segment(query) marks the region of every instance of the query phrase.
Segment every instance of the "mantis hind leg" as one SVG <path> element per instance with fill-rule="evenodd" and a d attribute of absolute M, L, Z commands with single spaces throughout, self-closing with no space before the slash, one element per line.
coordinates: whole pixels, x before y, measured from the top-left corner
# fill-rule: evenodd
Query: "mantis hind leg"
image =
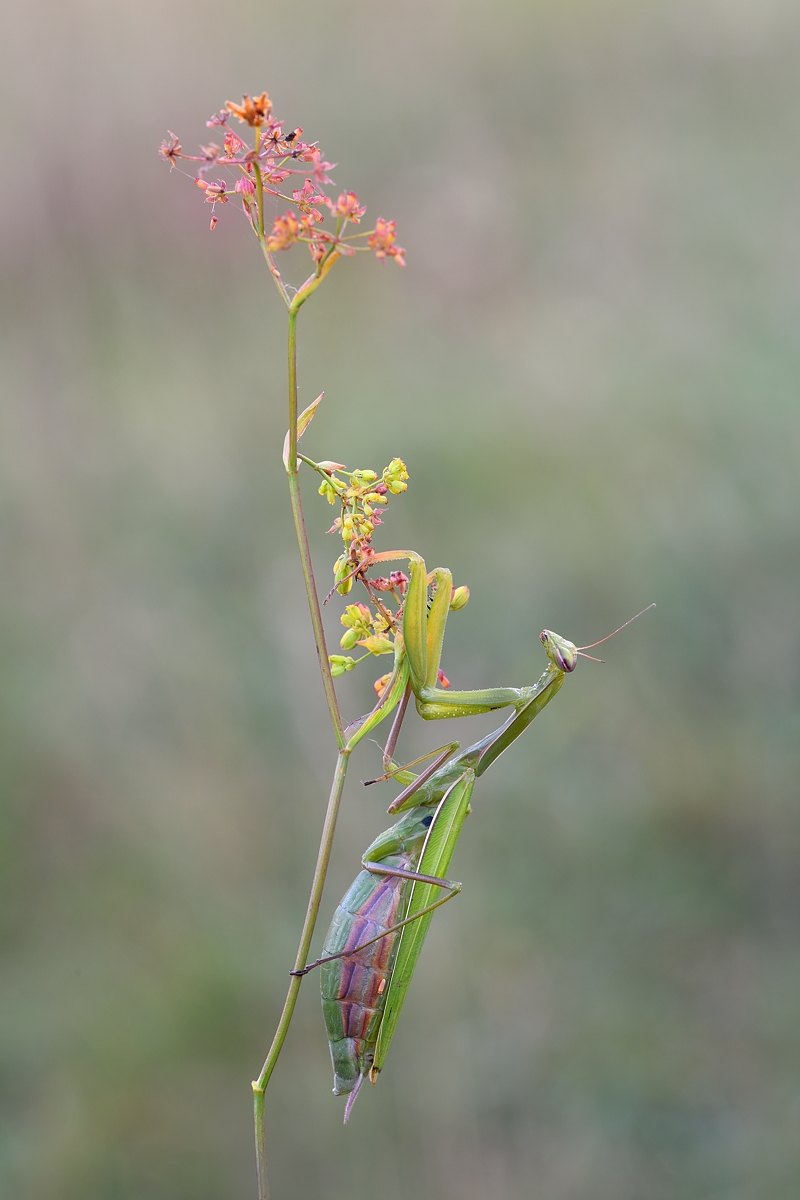
<path fill-rule="evenodd" d="M 364 868 L 372 873 L 399 878 L 447 889 L 447 894 L 377 935 L 353 947 L 319 959 L 301 969 L 291 971 L 290 975 L 301 978 L 317 967 L 344 957 L 353 957 L 371 945 L 393 934 L 430 913 L 460 893 L 463 885 L 459 882 L 397 868 L 389 868 L 377 863 L 363 862 Z"/>

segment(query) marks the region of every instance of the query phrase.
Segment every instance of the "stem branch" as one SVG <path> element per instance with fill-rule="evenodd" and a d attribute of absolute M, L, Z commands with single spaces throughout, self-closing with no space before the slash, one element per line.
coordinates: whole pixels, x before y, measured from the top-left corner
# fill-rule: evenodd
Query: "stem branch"
<path fill-rule="evenodd" d="M 289 441 L 287 469 L 293 518 L 310 612 L 314 638 L 325 695 L 338 746 L 341 752 L 345 744 L 344 729 L 339 709 L 329 662 L 320 604 L 315 582 L 311 555 L 302 507 L 297 460 L 297 419 L 298 413 L 296 351 L 296 331 L 297 309 L 289 307 L 288 355 L 289 397 Z"/>

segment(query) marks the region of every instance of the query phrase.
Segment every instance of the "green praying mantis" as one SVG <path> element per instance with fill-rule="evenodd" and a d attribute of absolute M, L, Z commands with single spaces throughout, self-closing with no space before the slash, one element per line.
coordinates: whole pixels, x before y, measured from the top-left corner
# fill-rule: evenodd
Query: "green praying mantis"
<path fill-rule="evenodd" d="M 401 706 L 384 755 L 387 775 L 407 785 L 389 807 L 389 814 L 405 814 L 369 846 L 362 859 L 363 868 L 337 908 L 319 959 L 293 974 L 302 975 L 320 966 L 322 999 L 334 1073 L 334 1095 L 348 1094 L 345 1123 L 365 1077 L 374 1084 L 383 1066 L 434 910 L 458 894 L 462 885 L 445 877 L 478 779 L 555 696 L 581 656 L 607 638 L 581 648 L 546 629 L 539 635 L 549 659 L 545 670 L 534 686 L 457 692 L 437 686 L 446 621 L 452 598 L 452 575 L 445 567 L 428 574 L 423 559 L 413 552 L 399 551 L 373 555 L 370 562 L 409 560 L 410 572 L 403 613 L 402 650 L 393 678 L 408 678 L 405 700 L 413 693 L 418 713 L 427 720 L 479 714 L 510 706 L 515 710 L 505 724 L 459 754 L 456 742 L 434 752 L 435 760 L 418 776 L 396 766 L 391 758 L 406 706 Z M 429 585 L 435 590 L 428 604 Z"/>

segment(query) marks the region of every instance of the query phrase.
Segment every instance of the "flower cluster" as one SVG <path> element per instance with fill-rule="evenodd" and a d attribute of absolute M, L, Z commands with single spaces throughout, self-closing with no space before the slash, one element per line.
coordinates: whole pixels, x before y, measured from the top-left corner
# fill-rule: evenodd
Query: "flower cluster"
<path fill-rule="evenodd" d="M 337 517 L 329 532 L 340 531 L 344 544 L 344 551 L 333 567 L 337 590 L 343 595 L 349 592 L 357 575 L 363 576 L 371 560 L 371 541 L 375 528 L 383 522 L 379 511 L 387 505 L 390 494 L 399 494 L 407 489 L 408 474 L 402 459 L 394 458 L 379 476 L 373 470 L 355 470 L 348 473 L 340 463 L 321 463 L 316 466 L 324 476 L 318 491 L 332 504 L 341 502 L 341 515 Z M 376 590 L 394 590 L 395 585 L 380 579 Z"/>
<path fill-rule="evenodd" d="M 243 95 L 241 105 L 230 101 L 205 124 L 223 132 L 222 144 L 215 142 L 200 147 L 200 155 L 185 154 L 178 138 L 172 132 L 161 144 L 160 155 L 175 168 L 180 161 L 197 164 L 195 181 L 212 207 L 211 230 L 217 225 L 216 206 L 226 204 L 233 195 L 239 196 L 243 209 L 266 254 L 270 256 L 301 242 L 307 244 L 318 276 L 340 256 L 351 256 L 360 251 L 373 251 L 380 262 L 392 257 L 400 266 L 405 265 L 404 249 L 396 244 L 395 222 L 379 217 L 374 229 L 353 233 L 351 227 L 358 226 L 366 210 L 354 192 L 328 193 L 333 184 L 329 174 L 335 165 L 325 160 L 319 145 L 301 140 L 302 127 L 283 133 L 284 122 L 275 118 L 269 96 L 265 91 L 258 96 Z M 273 196 L 293 206 L 273 220 L 269 230 L 265 223 L 264 196 Z M 229 125 L 233 118 L 254 130 L 252 145 L 242 139 Z M 301 185 L 288 191 L 284 185 L 294 177 Z M 217 173 L 227 169 L 235 172 L 235 181 Z M 213 170 L 217 178 L 207 178 Z"/>
<path fill-rule="evenodd" d="M 369 579 L 367 573 L 374 556 L 371 541 L 376 527 L 382 524 L 381 514 L 391 495 L 399 495 L 407 489 L 408 472 L 402 460 L 395 458 L 378 474 L 369 468 L 347 471 L 343 464 L 327 461 L 312 464 L 323 478 L 318 491 L 330 504 L 341 504 L 341 511 L 328 532 L 340 532 L 344 543 L 344 551 L 334 565 L 334 589 L 345 596 L 352 590 L 355 580 L 360 579 L 367 591 L 371 606 L 361 603 L 348 605 L 340 620 L 346 628 L 341 640 L 342 650 L 351 650 L 359 644 L 368 652 L 357 660 L 347 655 L 330 655 L 333 677 L 345 674 L 366 658 L 394 652 L 394 637 L 399 628 L 408 577 L 401 571 L 394 571 L 389 576 Z"/>
<path fill-rule="evenodd" d="M 323 477 L 318 492 L 332 504 L 341 503 L 341 513 L 327 532 L 340 532 L 345 549 L 334 565 L 334 591 L 348 595 L 357 579 L 365 587 L 370 603 L 349 603 L 340 619 L 345 631 L 340 640 L 341 649 L 347 651 L 361 645 L 367 653 L 356 659 L 348 655 L 336 654 L 329 656 L 333 677 L 342 676 L 367 658 L 395 652 L 395 635 L 400 631 L 408 576 L 398 569 L 388 575 L 370 579 L 368 572 L 376 557 L 371 544 L 375 528 L 383 523 L 380 513 L 385 507 L 391 495 L 399 495 L 407 489 L 408 473 L 402 459 L 394 458 L 379 476 L 374 470 L 360 469 L 348 472 L 343 464 L 327 461 L 316 463 L 303 459 Z M 469 600 L 469 588 L 463 586 L 453 589 L 450 606 L 453 611 L 463 608 Z M 391 675 L 385 674 L 373 686 L 380 697 Z M 450 687 L 449 682 L 440 671 L 439 686 Z"/>

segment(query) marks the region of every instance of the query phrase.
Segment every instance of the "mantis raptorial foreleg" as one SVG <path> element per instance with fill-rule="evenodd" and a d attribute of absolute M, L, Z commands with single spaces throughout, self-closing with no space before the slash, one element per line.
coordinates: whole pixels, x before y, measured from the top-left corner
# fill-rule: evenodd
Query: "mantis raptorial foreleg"
<path fill-rule="evenodd" d="M 392 551 L 374 555 L 370 562 L 405 560 L 409 561 L 409 576 L 403 612 L 403 638 L 417 710 L 424 719 L 431 720 L 486 713 L 507 706 L 521 707 L 530 697 L 533 689 L 504 687 L 470 691 L 450 690 L 437 686 L 446 624 L 452 596 L 452 574 L 447 568 L 436 568 L 429 576 L 423 559 L 413 551 Z M 428 588 L 431 582 L 434 586 L 433 596 L 428 607 Z"/>

